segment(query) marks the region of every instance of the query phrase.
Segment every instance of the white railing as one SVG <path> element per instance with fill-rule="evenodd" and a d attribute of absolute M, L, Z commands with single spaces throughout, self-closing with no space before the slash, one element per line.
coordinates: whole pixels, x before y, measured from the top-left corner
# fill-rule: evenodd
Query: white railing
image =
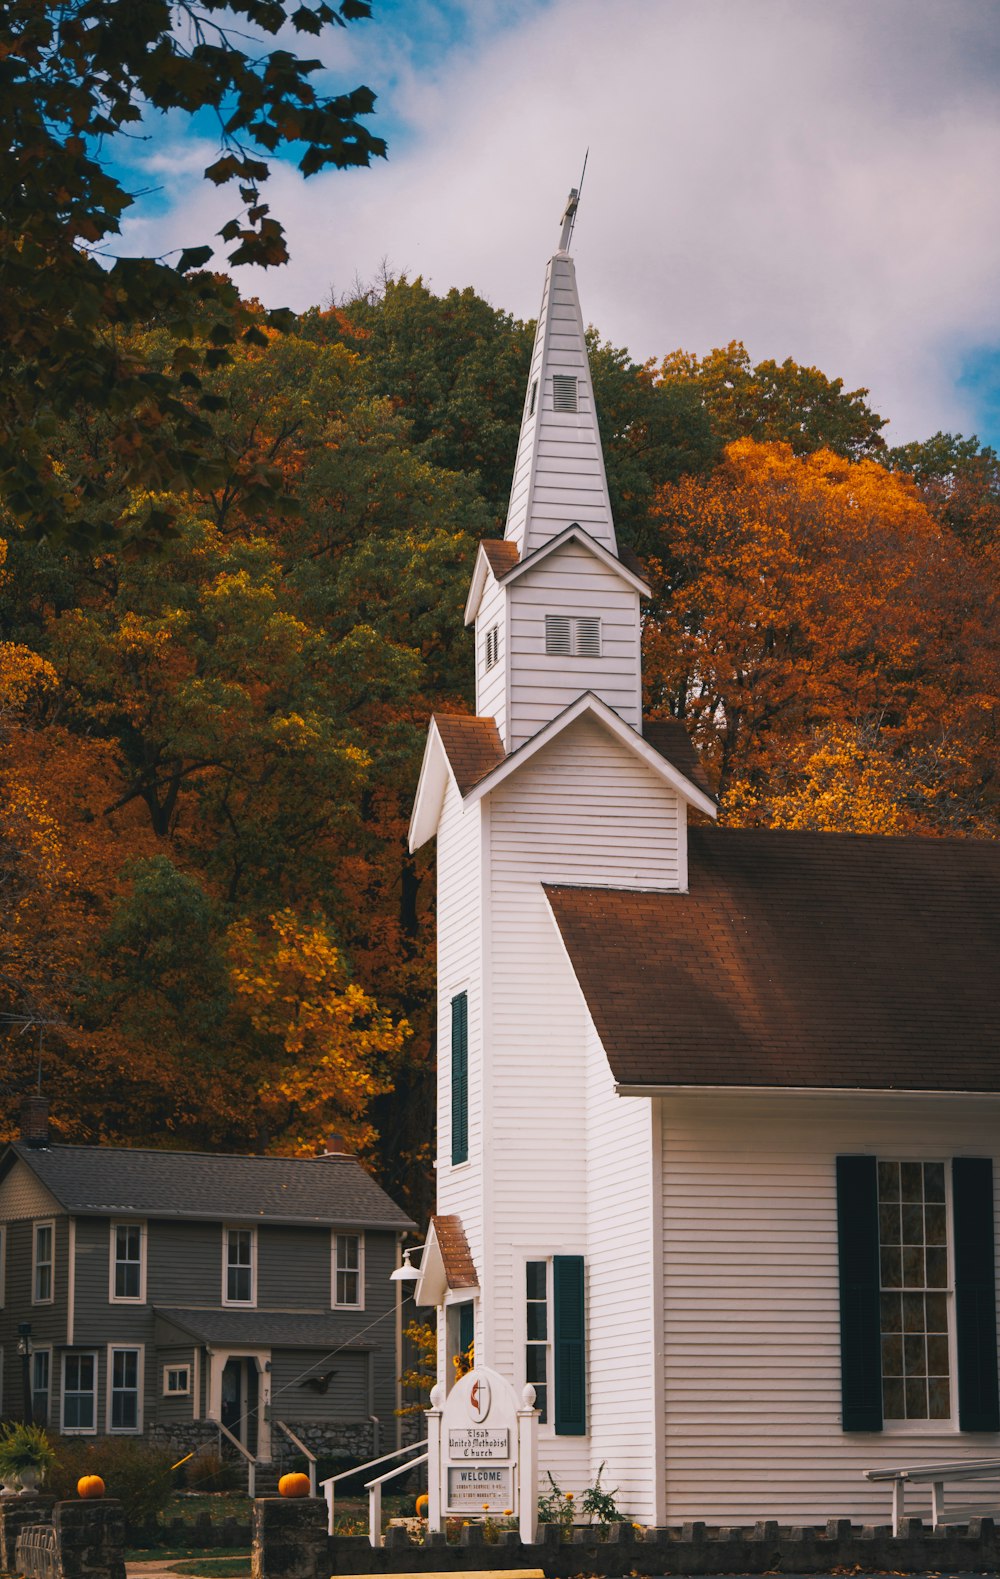
<path fill-rule="evenodd" d="M 946 1515 L 944 1505 L 944 1482 L 1000 1476 L 1000 1458 L 912 1466 L 901 1468 L 863 1471 L 864 1478 L 872 1482 L 887 1481 L 892 1483 L 892 1508 L 893 1534 L 897 1536 L 904 1513 L 905 1484 L 931 1484 L 932 1528 L 949 1523 L 966 1523 L 970 1518 L 991 1515 L 1000 1511 L 1000 1493 L 985 1494 L 975 1503 L 952 1508 Z"/>
<path fill-rule="evenodd" d="M 339 1482 L 363 1473 L 367 1470 L 403 1457 L 428 1446 L 427 1439 L 406 1446 L 353 1468 L 341 1472 L 319 1483 L 328 1506 L 328 1532 L 331 1536 L 334 1532 L 335 1500 L 335 1485 Z M 392 1474 L 399 1473 L 411 1467 L 413 1462 L 424 1463 L 427 1457 L 426 1452 L 420 1459 L 400 1465 Z M 368 1482 L 365 1489 L 369 1489 Z M 372 1544 L 378 1544 L 377 1540 Z"/>
<path fill-rule="evenodd" d="M 305 1457 L 308 1461 L 309 1493 L 311 1497 L 317 1497 L 317 1472 L 316 1467 L 317 1457 L 283 1420 L 274 1418 L 273 1422 Z"/>
<path fill-rule="evenodd" d="M 248 1463 L 248 1495 L 251 1500 L 255 1497 L 256 1489 L 256 1474 L 257 1460 L 238 1439 L 230 1429 L 219 1420 L 210 1420 L 210 1423 L 216 1426 L 220 1433 L 226 1437 L 238 1450 Z"/>
<path fill-rule="evenodd" d="M 381 1543 L 381 1499 L 382 1485 L 410 1469 L 428 1461 L 428 1452 L 419 1457 L 397 1466 L 374 1480 L 366 1483 L 365 1488 L 369 1493 L 369 1538 L 371 1546 L 378 1547 Z"/>

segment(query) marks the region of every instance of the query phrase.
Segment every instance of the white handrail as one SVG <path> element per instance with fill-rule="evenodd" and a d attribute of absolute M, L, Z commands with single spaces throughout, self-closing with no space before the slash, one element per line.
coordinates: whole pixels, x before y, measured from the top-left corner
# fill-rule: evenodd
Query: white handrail
<path fill-rule="evenodd" d="M 317 1457 L 283 1420 L 275 1418 L 274 1422 L 307 1459 L 309 1465 L 308 1472 L 311 1497 L 317 1497 L 316 1467 Z"/>
<path fill-rule="evenodd" d="M 421 1457 L 397 1466 L 371 1482 L 366 1483 L 365 1488 L 369 1493 L 369 1538 L 371 1546 L 378 1547 L 381 1543 L 381 1489 L 383 1484 L 410 1469 L 428 1461 L 429 1453 L 425 1453 Z"/>
<path fill-rule="evenodd" d="M 334 1521 L 335 1499 L 334 1487 L 337 1482 L 353 1477 L 369 1469 L 411 1453 L 422 1447 L 427 1447 L 428 1443 L 426 1438 L 419 1441 L 327 1478 L 320 1483 L 328 1508 L 328 1534 L 334 1535 Z"/>
<path fill-rule="evenodd" d="M 892 1515 L 893 1535 L 898 1535 L 904 1513 L 905 1485 L 931 1482 L 932 1526 L 935 1530 L 944 1521 L 944 1481 L 949 1480 L 962 1480 L 1000 1476 L 1000 1458 L 972 1460 L 863 1471 L 863 1477 L 871 1482 L 888 1481 L 892 1482 Z M 999 1499 L 989 1499 L 992 1505 Z"/>
<path fill-rule="evenodd" d="M 255 1497 L 257 1460 L 222 1421 L 208 1416 L 210 1423 L 216 1426 L 220 1432 L 225 1435 L 244 1457 L 248 1464 L 248 1495 L 251 1500 Z"/>

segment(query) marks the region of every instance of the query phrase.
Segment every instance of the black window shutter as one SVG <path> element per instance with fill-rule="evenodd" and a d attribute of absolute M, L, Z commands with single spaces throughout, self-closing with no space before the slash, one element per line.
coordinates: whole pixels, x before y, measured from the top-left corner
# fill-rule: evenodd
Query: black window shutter
<path fill-rule="evenodd" d="M 463 992 L 452 999 L 451 1008 L 451 1097 L 452 1163 L 457 1164 L 468 1160 L 468 1003 L 467 994 Z"/>
<path fill-rule="evenodd" d="M 877 1160 L 869 1156 L 838 1156 L 836 1162 L 840 1297 L 842 1425 L 844 1431 L 877 1432 L 883 1428 L 880 1322 L 880 1294 Z"/>
<path fill-rule="evenodd" d="M 468 1301 L 459 1304 L 459 1349 L 462 1356 L 466 1355 L 474 1343 L 474 1302 Z"/>
<path fill-rule="evenodd" d="M 956 1327 L 959 1422 L 962 1431 L 997 1432 L 1000 1428 L 1000 1401 L 998 1391 L 997 1326 L 994 1245 L 993 1168 L 990 1158 L 954 1158 L 952 1164 Z"/>
<path fill-rule="evenodd" d="M 584 1258 L 580 1256 L 554 1256 L 553 1261 L 553 1308 L 554 1386 L 554 1426 L 556 1434 L 586 1435 Z"/>

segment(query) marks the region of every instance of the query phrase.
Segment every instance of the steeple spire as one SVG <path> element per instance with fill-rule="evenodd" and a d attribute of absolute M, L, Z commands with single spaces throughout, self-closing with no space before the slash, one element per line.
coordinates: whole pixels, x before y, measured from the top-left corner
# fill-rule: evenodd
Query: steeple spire
<path fill-rule="evenodd" d="M 559 247 L 548 264 L 530 371 L 505 535 L 516 544 L 522 560 L 575 522 L 613 555 L 617 548 L 595 408 L 582 315 L 569 248 L 579 199 L 579 188 L 573 188 L 564 211 Z"/>

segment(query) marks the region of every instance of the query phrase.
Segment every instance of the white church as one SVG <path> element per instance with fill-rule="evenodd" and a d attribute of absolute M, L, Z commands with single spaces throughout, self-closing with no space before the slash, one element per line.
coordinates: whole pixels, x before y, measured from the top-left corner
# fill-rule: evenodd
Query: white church
<path fill-rule="evenodd" d="M 465 614 L 476 638 L 476 714 L 433 717 L 411 823 L 411 848 L 437 838 L 439 1036 L 437 1210 L 422 1257 L 417 1302 L 439 1307 L 439 1382 L 451 1385 L 454 1357 L 474 1340 L 476 1360 L 537 1391 L 541 1468 L 578 1496 L 598 1472 L 632 1519 L 653 1525 L 887 1518 L 888 1491 L 863 1479 L 864 1469 L 1000 1456 L 995 1252 L 1000 1141 L 1000 846 L 977 842 L 725 829 L 681 723 L 643 721 L 641 703 L 642 570 L 616 544 L 570 245 L 574 200 L 546 273 L 504 539 L 480 544 Z"/>

